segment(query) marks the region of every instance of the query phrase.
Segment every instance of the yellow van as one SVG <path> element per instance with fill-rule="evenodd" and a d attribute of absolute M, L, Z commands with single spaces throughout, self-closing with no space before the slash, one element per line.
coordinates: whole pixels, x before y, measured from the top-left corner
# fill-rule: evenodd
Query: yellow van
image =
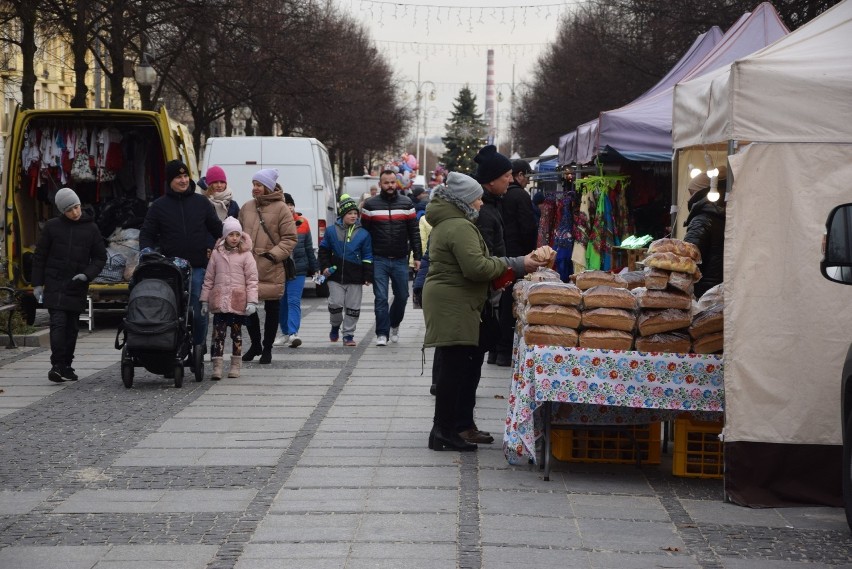
<path fill-rule="evenodd" d="M 36 305 L 31 286 L 32 257 L 43 223 L 58 214 L 52 202 L 59 188 L 70 187 L 79 195 L 83 209 L 94 217 L 108 246 L 110 258 L 102 276 L 94 280 L 89 289 L 94 302 L 125 301 L 128 293 L 128 280 L 138 253 L 138 230 L 150 203 L 165 191 L 164 168 L 168 161 L 179 158 L 188 166 L 192 180 L 198 180 L 197 163 L 191 135 L 186 127 L 170 119 L 165 109 L 150 111 L 102 109 L 16 110 L 9 135 L 6 140 L 0 199 L 5 210 L 0 220 L 0 260 L 13 287 L 24 292 L 23 307 L 29 321 L 34 320 Z M 130 252 L 124 256 L 116 251 Z"/>

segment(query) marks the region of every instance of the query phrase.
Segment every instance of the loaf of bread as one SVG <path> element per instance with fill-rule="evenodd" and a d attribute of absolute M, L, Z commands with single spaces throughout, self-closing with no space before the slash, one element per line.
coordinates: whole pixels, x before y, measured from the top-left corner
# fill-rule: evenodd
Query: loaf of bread
<path fill-rule="evenodd" d="M 640 270 L 636 271 L 631 271 L 619 274 L 627 283 L 626 288 L 630 289 L 634 289 L 640 287 L 645 286 L 645 275 L 643 271 Z"/>
<path fill-rule="evenodd" d="M 671 271 L 649 267 L 645 267 L 644 271 L 645 281 L 645 288 L 652 290 L 665 290 L 668 285 L 669 277 Z"/>
<path fill-rule="evenodd" d="M 701 256 L 698 247 L 693 244 L 678 239 L 666 238 L 662 238 L 651 243 L 648 248 L 648 254 L 668 252 L 674 253 L 677 256 L 690 258 L 697 263 L 701 263 Z"/>
<path fill-rule="evenodd" d="M 616 308 L 595 308 L 586 310 L 582 314 L 582 325 L 586 328 L 594 328 L 620 330 L 630 332 L 635 328 L 636 316 L 635 312 Z"/>
<path fill-rule="evenodd" d="M 701 338 L 706 335 L 723 331 L 724 325 L 723 310 L 724 306 L 721 302 L 713 305 L 709 308 L 695 315 L 689 328 L 689 333 L 693 339 Z"/>
<path fill-rule="evenodd" d="M 544 305 L 555 304 L 567 306 L 575 306 L 579 304 L 582 298 L 580 290 L 575 286 L 569 283 L 555 282 L 538 282 L 529 286 L 527 297 L 528 302 L 533 305 Z"/>
<path fill-rule="evenodd" d="M 645 266 L 649 267 L 693 274 L 697 268 L 696 262 L 692 258 L 679 256 L 674 253 L 668 252 L 654 253 L 649 255 L 642 261 Z"/>
<path fill-rule="evenodd" d="M 669 272 L 668 287 L 682 291 L 692 296 L 694 288 L 694 275 L 672 271 Z"/>
<path fill-rule="evenodd" d="M 584 308 L 588 309 L 604 307 L 611 308 L 620 308 L 633 311 L 636 307 L 636 299 L 627 288 L 619 288 L 603 285 L 599 285 L 583 291 L 582 295 Z"/>
<path fill-rule="evenodd" d="M 675 308 L 685 310 L 689 310 L 692 305 L 692 296 L 684 292 L 677 290 L 650 290 L 641 288 L 637 288 L 632 291 L 638 302 L 639 308 Z"/>
<path fill-rule="evenodd" d="M 579 346 L 583 348 L 600 349 L 629 350 L 632 348 L 633 340 L 633 335 L 627 332 L 616 330 L 594 329 L 587 329 L 580 333 Z"/>
<path fill-rule="evenodd" d="M 523 330 L 524 342 L 528 345 L 551 345 L 569 347 L 577 347 L 578 335 L 577 331 L 571 328 L 562 327 L 547 325 L 528 325 Z"/>
<path fill-rule="evenodd" d="M 581 290 L 586 290 L 596 286 L 603 285 L 620 288 L 626 288 L 628 283 L 620 276 L 606 271 L 594 270 L 588 270 L 576 275 L 576 285 Z"/>
<path fill-rule="evenodd" d="M 538 268 L 536 271 L 525 276 L 524 280 L 535 282 L 562 282 L 559 273 L 549 268 Z"/>
<path fill-rule="evenodd" d="M 693 353 L 706 354 L 719 352 L 723 350 L 723 332 L 717 332 L 715 333 L 706 335 L 693 341 Z"/>
<path fill-rule="evenodd" d="M 651 309 L 647 310 L 642 310 L 637 320 L 637 327 L 641 336 L 648 336 L 659 333 L 685 329 L 690 325 L 691 321 L 689 311 L 676 309 Z"/>
<path fill-rule="evenodd" d="M 688 335 L 681 333 L 671 333 L 664 333 L 654 334 L 647 336 L 640 336 L 635 339 L 635 349 L 639 351 L 648 352 L 689 353 L 691 348 L 691 341 Z"/>
<path fill-rule="evenodd" d="M 525 320 L 530 325 L 551 325 L 572 328 L 577 328 L 581 321 L 581 313 L 576 307 L 559 305 L 530 305 L 525 313 Z"/>

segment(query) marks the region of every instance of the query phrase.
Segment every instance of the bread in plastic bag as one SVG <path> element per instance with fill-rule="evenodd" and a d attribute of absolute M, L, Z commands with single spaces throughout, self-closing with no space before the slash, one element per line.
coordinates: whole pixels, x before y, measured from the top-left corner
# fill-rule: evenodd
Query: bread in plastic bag
<path fill-rule="evenodd" d="M 527 289 L 527 300 L 531 305 L 545 304 L 556 304 L 568 306 L 575 306 L 580 304 L 582 297 L 580 290 L 574 285 L 569 283 L 555 282 L 533 282 Z"/>
<path fill-rule="evenodd" d="M 683 310 L 690 310 L 692 305 L 692 296 L 684 292 L 677 290 L 651 290 L 643 288 L 638 288 L 631 291 L 635 297 L 640 308 L 675 308 Z"/>
<path fill-rule="evenodd" d="M 695 315 L 689 328 L 690 335 L 694 340 L 709 334 L 723 331 L 724 327 L 724 322 L 723 313 L 724 307 L 723 303 L 717 303 Z"/>
<path fill-rule="evenodd" d="M 575 280 L 577 287 L 582 290 L 586 290 L 596 286 L 602 285 L 620 288 L 627 288 L 627 282 L 621 276 L 606 271 L 596 270 L 588 270 L 577 274 Z"/>
<path fill-rule="evenodd" d="M 594 328 L 619 330 L 628 332 L 632 332 L 635 326 L 636 318 L 636 313 L 632 311 L 616 308 L 596 308 L 588 310 L 584 310 L 582 314 L 582 324 L 584 328 Z"/>
<path fill-rule="evenodd" d="M 723 351 L 723 332 L 717 332 L 706 335 L 693 341 L 693 352 L 701 354 L 709 354 Z"/>
<path fill-rule="evenodd" d="M 616 330 L 594 329 L 588 329 L 580 332 L 579 346 L 583 348 L 596 349 L 630 350 L 633 344 L 633 335 L 627 332 Z"/>
<path fill-rule="evenodd" d="M 524 315 L 525 321 L 530 325 L 551 325 L 563 327 L 574 328 L 579 327 L 581 320 L 581 313 L 576 307 L 551 304 L 552 305 L 528 305 Z"/>
<path fill-rule="evenodd" d="M 671 238 L 663 238 L 654 241 L 648 245 L 648 254 L 670 252 L 681 257 L 689 257 L 697 263 L 701 263 L 701 256 L 699 248 L 691 243 L 686 242 L 682 240 Z"/>
<path fill-rule="evenodd" d="M 641 336 L 647 336 L 659 333 L 685 329 L 691 324 L 690 312 L 686 310 L 674 309 L 670 308 L 668 309 L 650 309 L 642 310 L 637 320 L 637 328 Z"/>
<path fill-rule="evenodd" d="M 529 325 L 524 327 L 523 334 L 525 344 L 530 345 L 551 345 L 567 347 L 576 347 L 578 340 L 578 334 L 576 330 L 572 328 L 563 327 L 548 325 Z"/>
<path fill-rule="evenodd" d="M 656 268 L 693 274 L 697 269 L 696 261 L 689 257 L 679 256 L 674 253 L 668 252 L 661 252 L 648 255 L 642 262 L 647 267 Z"/>
<path fill-rule="evenodd" d="M 584 308 L 587 309 L 604 307 L 611 308 L 620 308 L 628 310 L 635 310 L 636 306 L 636 299 L 627 288 L 619 288 L 603 285 L 598 285 L 583 291 L 582 295 Z"/>
<path fill-rule="evenodd" d="M 646 336 L 640 336 L 635 339 L 635 349 L 644 352 L 683 353 L 689 353 L 691 350 L 691 338 L 686 334 L 675 332 L 667 332 L 665 333 L 659 333 Z"/>

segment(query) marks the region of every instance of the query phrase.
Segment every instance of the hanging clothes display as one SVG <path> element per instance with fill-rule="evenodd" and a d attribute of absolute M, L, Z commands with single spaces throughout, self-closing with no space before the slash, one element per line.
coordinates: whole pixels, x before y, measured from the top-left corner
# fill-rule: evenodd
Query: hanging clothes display
<path fill-rule="evenodd" d="M 587 208 L 587 223 L 585 227 L 587 240 L 585 248 L 585 258 L 573 257 L 578 262 L 584 262 L 586 270 L 612 270 L 611 247 L 620 245 L 622 239 L 630 233 L 629 215 L 625 193 L 629 185 L 629 177 L 620 175 L 600 175 L 586 177 L 574 182 L 582 196 L 580 210 Z"/>

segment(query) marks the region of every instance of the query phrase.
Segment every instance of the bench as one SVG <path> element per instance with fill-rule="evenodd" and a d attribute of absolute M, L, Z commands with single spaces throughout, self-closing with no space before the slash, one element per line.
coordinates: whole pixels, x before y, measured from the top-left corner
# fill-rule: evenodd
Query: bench
<path fill-rule="evenodd" d="M 12 332 L 12 320 L 15 310 L 19 308 L 17 293 L 12 287 L 0 287 L 0 313 L 5 312 L 7 313 L 6 331 L 9 341 L 6 349 L 17 349 Z"/>

